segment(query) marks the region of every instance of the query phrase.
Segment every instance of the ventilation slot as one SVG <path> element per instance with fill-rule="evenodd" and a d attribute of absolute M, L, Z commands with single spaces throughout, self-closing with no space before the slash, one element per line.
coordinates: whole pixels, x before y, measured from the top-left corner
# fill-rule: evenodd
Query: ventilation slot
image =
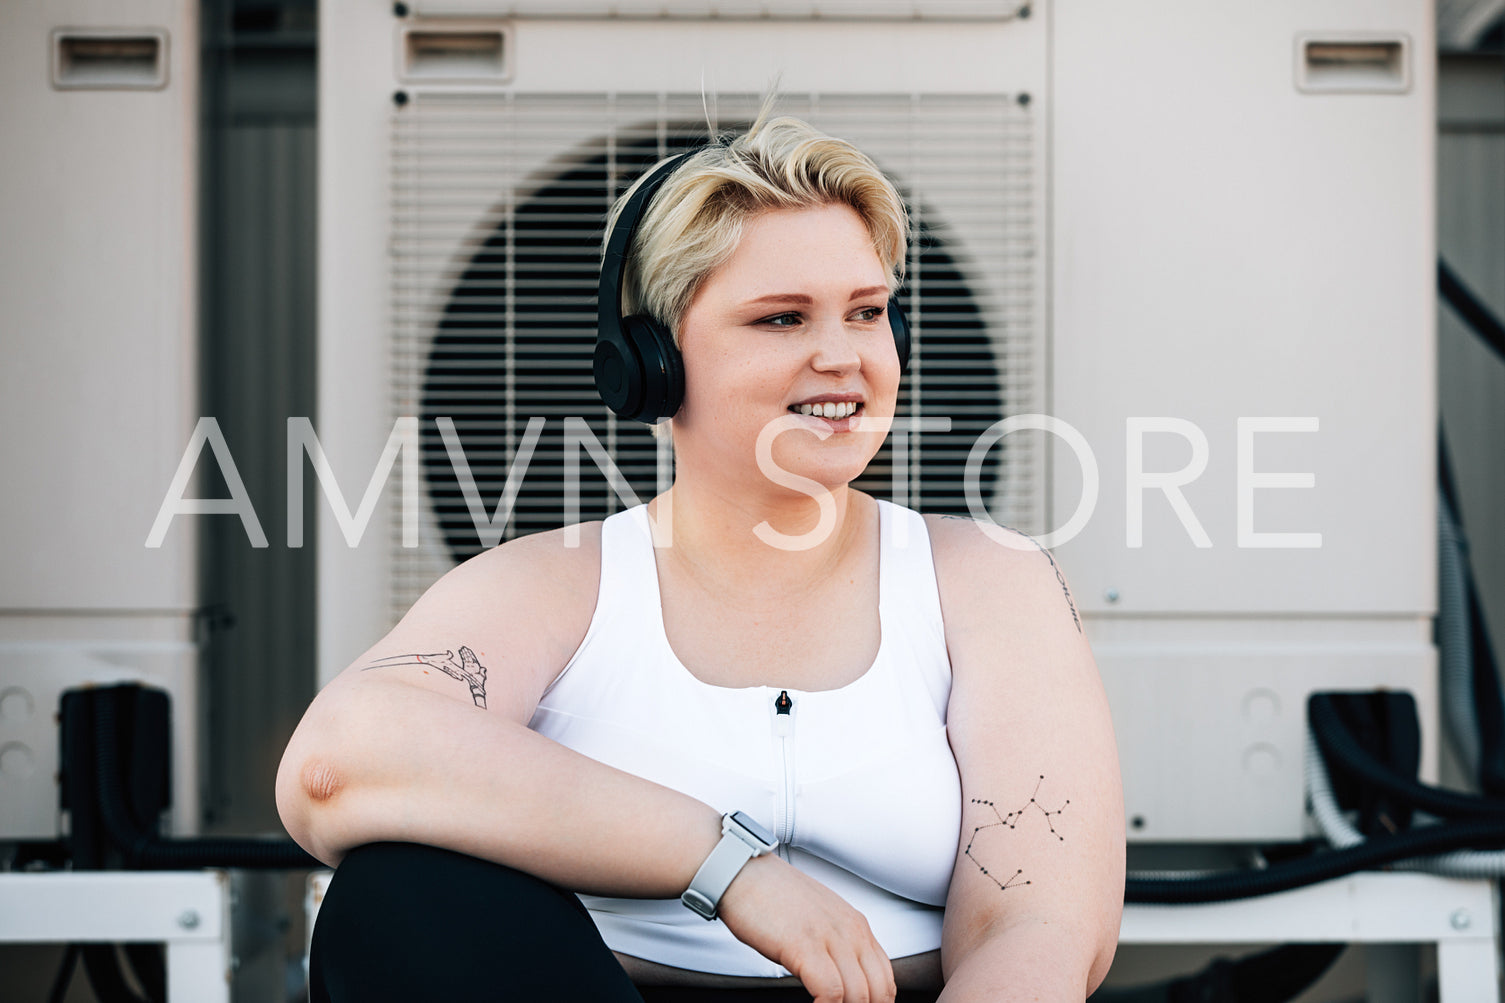
<path fill-rule="evenodd" d="M 1297 88 L 1308 93 L 1401 93 L 1409 90 L 1409 48 L 1406 37 L 1370 38 L 1304 36 L 1297 41 Z"/>
<path fill-rule="evenodd" d="M 160 89 L 167 83 L 167 36 L 165 32 L 139 32 L 121 33 L 90 31 L 54 31 L 53 36 L 52 84 L 57 89 Z"/>
<path fill-rule="evenodd" d="M 443 29 L 415 28 L 405 29 L 402 34 L 402 79 L 410 83 L 447 81 L 476 83 L 502 82 L 511 77 L 511 33 L 500 27 L 457 28 L 449 27 Z"/>

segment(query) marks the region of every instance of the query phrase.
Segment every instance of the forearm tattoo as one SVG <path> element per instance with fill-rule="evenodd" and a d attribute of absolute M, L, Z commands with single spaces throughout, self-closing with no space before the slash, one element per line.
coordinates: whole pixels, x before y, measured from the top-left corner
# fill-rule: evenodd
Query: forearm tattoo
<path fill-rule="evenodd" d="M 409 654 L 389 656 L 375 660 L 363 667 L 362 671 L 380 667 L 407 665 L 417 665 L 436 668 L 453 678 L 468 684 L 476 707 L 486 708 L 485 688 L 487 671 L 470 647 L 462 646 L 458 650 L 458 658 L 453 651 L 431 654 Z"/>
<path fill-rule="evenodd" d="M 1026 804 L 1014 811 L 1001 813 L 994 801 L 972 798 L 970 804 L 981 806 L 985 817 L 990 814 L 993 820 L 975 826 L 964 851 L 966 856 L 992 881 L 1002 890 L 1030 884 L 1030 880 L 1020 880 L 1023 869 L 1017 869 L 1002 881 L 997 874 L 1007 872 L 991 870 L 985 861 L 992 860 L 995 864 L 1001 853 L 1001 838 L 1005 830 L 1016 830 L 1027 815 L 1037 812 L 1043 819 L 1051 835 L 1064 843 L 1064 837 L 1054 826 L 1051 816 L 1060 816 L 1070 801 L 1066 800 L 1056 810 L 1047 810 L 1037 799 L 1040 787 L 1046 777 L 1040 775 L 1033 793 Z"/>
<path fill-rule="evenodd" d="M 1063 575 L 1050 552 L 1032 537 L 1020 530 L 1007 526 L 999 527 L 1018 534 L 1028 541 L 1046 557 L 1050 564 L 1061 589 L 1075 626 L 1079 633 L 1082 633 L 1082 626 L 1070 592 Z M 952 514 L 943 514 L 943 518 L 962 520 L 972 522 L 978 521 L 967 516 Z"/>

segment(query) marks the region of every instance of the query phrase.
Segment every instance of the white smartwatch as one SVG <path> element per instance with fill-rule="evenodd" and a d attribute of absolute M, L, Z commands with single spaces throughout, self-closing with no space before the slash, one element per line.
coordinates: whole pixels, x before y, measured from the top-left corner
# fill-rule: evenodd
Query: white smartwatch
<path fill-rule="evenodd" d="M 709 921 L 716 919 L 720 898 L 748 860 L 775 850 L 779 844 L 773 836 L 746 813 L 738 811 L 722 815 L 722 838 L 697 871 L 689 887 L 681 896 L 681 901 L 694 912 Z"/>

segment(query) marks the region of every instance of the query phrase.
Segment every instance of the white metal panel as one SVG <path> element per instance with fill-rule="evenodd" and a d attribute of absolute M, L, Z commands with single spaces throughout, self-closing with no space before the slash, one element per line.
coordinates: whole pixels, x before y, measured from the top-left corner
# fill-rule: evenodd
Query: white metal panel
<path fill-rule="evenodd" d="M 230 872 L 207 869 L 193 872 L 71 872 L 2 874 L 0 885 L 0 942 L 95 941 L 221 941 L 228 955 L 230 924 Z"/>
<path fill-rule="evenodd" d="M 428 16 L 482 13 L 494 16 L 551 18 L 572 17 L 667 19 L 766 19 L 909 20 L 926 19 L 975 20 L 1004 19 L 1019 16 L 1021 9 L 1029 6 L 1028 0 L 417 0 L 407 5 L 417 14 Z"/>
<path fill-rule="evenodd" d="M 361 490 L 397 416 L 384 393 L 385 333 L 398 324 L 388 254 L 398 236 L 386 222 L 395 186 L 408 184 L 392 174 L 393 132 L 404 115 L 451 94 L 455 100 L 486 101 L 487 95 L 560 94 L 620 96 L 705 93 L 713 111 L 718 94 L 759 93 L 777 78 L 781 93 L 809 96 L 902 95 L 1011 96 L 1027 90 L 1039 103 L 1031 110 L 1044 128 L 1046 24 L 1041 16 L 1007 23 L 937 24 L 655 22 L 519 21 L 509 26 L 516 56 L 505 85 L 398 83 L 398 61 L 375 67 L 368 55 L 376 45 L 396 54 L 404 27 L 410 30 L 423 18 L 396 19 L 378 8 L 325 7 L 321 33 L 320 412 L 316 425 L 346 497 Z M 326 506 L 320 511 L 320 679 L 328 680 L 391 625 L 388 588 L 399 568 L 374 537 L 396 523 L 395 485 L 387 490 L 361 546 L 348 548 Z M 1043 283 L 1045 256 L 1037 252 L 1027 264 L 1034 290 Z M 540 147 L 532 152 L 508 151 L 526 162 L 546 167 L 550 154 Z M 558 157 L 581 138 L 561 119 Z M 1044 171 L 1044 144 L 1037 140 L 1028 150 L 1032 171 Z M 438 574 L 440 562 L 419 563 L 414 582 Z M 501 202 L 499 188 L 477 213 L 477 224 Z M 1021 381 L 1043 381 L 1043 370 L 1037 366 L 1013 375 Z M 441 258 L 456 239 L 447 234 L 429 248 Z M 1031 337 L 1043 339 L 1043 313 L 1034 311 Z M 1035 221 L 1043 219 L 1043 192 L 1035 188 Z M 394 107 L 394 92 L 401 90 L 407 105 Z M 966 228 L 967 212 L 947 223 Z"/>
<path fill-rule="evenodd" d="M 1234 901 L 1175 905 L 1129 905 L 1125 910 L 1119 942 L 1129 944 L 1307 942 L 1408 943 L 1481 938 L 1488 941 L 1498 925 L 1493 884 L 1487 881 L 1454 879 L 1423 874 L 1363 872 L 1278 893 Z M 1482 991 L 1495 991 L 1493 985 L 1476 987 Z"/>
<path fill-rule="evenodd" d="M 1052 413 L 1081 429 L 1101 465 L 1101 495 L 1087 531 L 1060 550 L 1087 615 L 1181 612 L 1278 614 L 1359 613 L 1425 618 L 1435 606 L 1434 490 L 1435 370 L 1433 152 L 1434 63 L 1430 5 L 1414 1 L 1225 5 L 1167 1 L 1148 5 L 1061 4 L 1055 9 L 1053 190 L 1054 250 Z M 1207 469 L 1182 491 L 1213 545 L 1198 548 L 1160 491 L 1145 494 L 1143 547 L 1126 544 L 1126 421 L 1135 416 L 1170 416 L 1195 423 L 1208 439 Z M 1408 39 L 1410 90 L 1396 93 L 1302 93 L 1295 86 L 1296 39 L 1311 36 Z M 1313 473 L 1314 487 L 1254 491 L 1255 531 L 1321 533 L 1320 549 L 1240 548 L 1238 539 L 1237 422 L 1241 416 L 1311 416 L 1319 429 L 1258 435 L 1253 470 Z M 1147 438 L 1145 470 L 1174 471 L 1189 463 L 1189 443 L 1163 431 Z M 1058 526 L 1077 504 L 1078 477 L 1071 453 L 1057 447 L 1053 507 Z"/>
<path fill-rule="evenodd" d="M 6 4 L 0 18 L 0 178 L 0 343 L 0 425 L 7 430 L 0 462 L 10 483 L 0 497 L 0 549 L 8 565 L 0 581 L 0 609 L 188 609 L 195 605 L 195 518 L 180 519 L 159 550 L 143 546 L 196 420 L 197 341 L 196 240 L 198 50 L 196 5 L 169 0 L 61 1 L 47 4 Z M 108 58 L 101 73 L 80 73 L 66 90 L 53 87 L 51 62 L 54 29 L 103 30 L 160 38 L 165 83 L 152 89 L 133 89 L 139 66 L 128 67 L 124 88 L 112 84 Z"/>
<path fill-rule="evenodd" d="M 1307 697 L 1314 691 L 1387 689 L 1407 691 L 1415 698 L 1421 727 L 1421 776 L 1435 780 L 1437 767 L 1436 654 L 1424 625 L 1361 619 L 1316 618 L 1280 623 L 1278 631 L 1260 620 L 1144 620 L 1124 617 L 1086 621 L 1113 714 L 1119 748 L 1129 837 L 1148 842 L 1294 841 L 1304 836 L 1304 747 Z"/>

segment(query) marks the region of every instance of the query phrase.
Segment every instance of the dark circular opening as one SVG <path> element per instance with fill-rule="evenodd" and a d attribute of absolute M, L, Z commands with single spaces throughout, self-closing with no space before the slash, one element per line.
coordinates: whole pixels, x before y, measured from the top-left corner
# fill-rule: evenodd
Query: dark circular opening
<path fill-rule="evenodd" d="M 510 460 L 508 443 L 520 443 L 530 416 L 579 416 L 609 452 L 639 498 L 647 501 L 657 490 L 657 444 L 645 426 L 625 421 L 611 422 L 594 388 L 592 372 L 599 256 L 606 206 L 659 157 L 704 144 L 707 132 L 692 125 L 674 129 L 665 150 L 654 139 L 617 144 L 609 161 L 604 148 L 582 153 L 578 161 L 520 199 L 509 219 L 504 215 L 455 284 L 433 338 L 425 372 L 421 412 L 421 453 L 431 505 L 451 557 L 462 562 L 483 549 L 435 419 L 451 417 L 488 515 L 504 492 Z M 1004 413 L 1003 381 L 978 306 L 946 241 L 921 223 L 917 272 L 924 277 L 919 304 L 906 286 L 898 297 L 917 333 L 918 358 L 900 388 L 899 415 L 912 414 L 917 379 L 922 385 L 922 414 L 952 418 L 952 431 L 911 438 L 913 482 L 910 504 L 930 512 L 965 514 L 964 465 L 974 440 Z M 546 423 L 519 489 L 507 538 L 562 526 L 565 518 L 564 426 L 553 417 Z M 599 519 L 621 507 L 591 459 L 581 454 L 580 518 Z M 892 438 L 853 485 L 882 499 L 893 497 Z M 982 473 L 983 497 L 991 498 L 1001 463 L 1002 447 L 992 449 Z M 510 312 L 515 336 L 507 350 L 505 316 Z"/>

